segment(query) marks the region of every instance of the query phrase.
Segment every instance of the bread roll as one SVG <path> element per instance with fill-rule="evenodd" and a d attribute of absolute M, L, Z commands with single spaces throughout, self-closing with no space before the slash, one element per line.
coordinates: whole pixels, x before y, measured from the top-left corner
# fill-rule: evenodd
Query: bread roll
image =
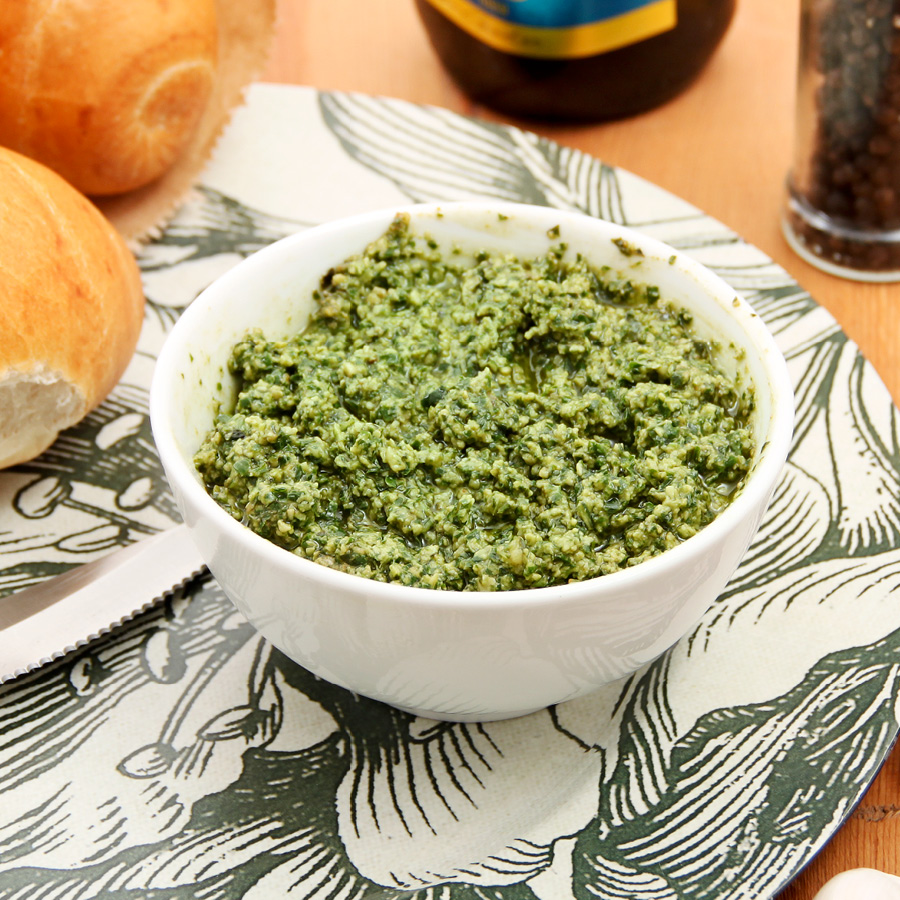
<path fill-rule="evenodd" d="M 9 0 L 0 4 L 0 144 L 45 163 L 86 195 L 110 195 L 129 191 L 153 181 L 172 165 L 197 125 L 213 90 L 216 76 L 217 24 L 215 0 Z"/>
<path fill-rule="evenodd" d="M 0 389 L 0 468 L 36 457 L 54 441 L 60 430 L 72 425 L 103 400 L 121 376 L 133 354 L 143 321 L 144 296 L 137 262 L 120 236 L 90 201 L 51 170 L 19 154 L 0 148 Z"/>

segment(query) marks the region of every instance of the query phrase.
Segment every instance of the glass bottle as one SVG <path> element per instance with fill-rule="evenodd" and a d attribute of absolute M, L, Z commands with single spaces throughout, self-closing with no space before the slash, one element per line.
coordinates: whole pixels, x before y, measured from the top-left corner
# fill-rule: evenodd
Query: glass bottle
<path fill-rule="evenodd" d="M 416 0 L 419 14 L 438 57 L 460 88 L 479 103 L 511 115 L 534 118 L 599 121 L 634 115 L 664 103 L 686 88 L 705 66 L 727 30 L 734 13 L 735 0 Z"/>
<path fill-rule="evenodd" d="M 886 281 L 900 279 L 900 2 L 896 0 L 802 0 L 800 31 L 794 156 L 787 184 L 787 199 L 782 223 L 785 236 L 797 253 L 818 268 L 855 280 Z"/>

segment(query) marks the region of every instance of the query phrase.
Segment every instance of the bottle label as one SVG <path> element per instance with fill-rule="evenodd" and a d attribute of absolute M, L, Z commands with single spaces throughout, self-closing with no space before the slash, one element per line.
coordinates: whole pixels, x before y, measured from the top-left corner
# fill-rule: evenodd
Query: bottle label
<path fill-rule="evenodd" d="M 672 29 L 677 23 L 677 0 L 547 0 L 427 0 L 430 4 L 456 25 L 483 43 L 499 51 L 522 56 L 549 59 L 568 59 L 597 55 L 637 42 Z"/>

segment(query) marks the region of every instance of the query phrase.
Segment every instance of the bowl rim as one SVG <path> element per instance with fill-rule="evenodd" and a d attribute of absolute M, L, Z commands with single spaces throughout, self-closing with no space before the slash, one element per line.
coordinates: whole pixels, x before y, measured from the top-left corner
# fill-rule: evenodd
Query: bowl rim
<path fill-rule="evenodd" d="M 364 602 L 400 602 L 438 608 L 453 606 L 492 610 L 539 605 L 618 594 L 621 588 L 666 577 L 692 559 L 699 559 L 710 552 L 722 535 L 730 532 L 773 491 L 791 446 L 794 421 L 794 395 L 787 364 L 771 333 L 751 304 L 723 279 L 684 252 L 627 226 L 579 212 L 516 202 L 477 199 L 427 203 L 400 203 L 329 221 L 286 236 L 250 254 L 212 282 L 184 310 L 166 338 L 158 356 L 151 383 L 149 404 L 152 433 L 168 480 L 176 479 L 187 504 L 235 541 L 243 543 L 266 564 L 345 595 L 354 593 Z M 763 446 L 757 449 L 757 461 L 738 494 L 714 520 L 681 544 L 631 567 L 589 579 L 542 587 L 487 591 L 462 591 L 409 586 L 337 570 L 288 551 L 241 524 L 214 501 L 178 448 L 169 423 L 173 414 L 171 387 L 178 375 L 174 360 L 194 326 L 227 299 L 232 280 L 249 276 L 292 252 L 295 245 L 352 227 L 383 222 L 386 228 L 396 214 L 408 212 L 420 218 L 468 210 L 484 213 L 578 221 L 620 235 L 647 254 L 671 261 L 694 278 L 705 291 L 741 314 L 740 321 L 768 376 L 771 409 Z"/>

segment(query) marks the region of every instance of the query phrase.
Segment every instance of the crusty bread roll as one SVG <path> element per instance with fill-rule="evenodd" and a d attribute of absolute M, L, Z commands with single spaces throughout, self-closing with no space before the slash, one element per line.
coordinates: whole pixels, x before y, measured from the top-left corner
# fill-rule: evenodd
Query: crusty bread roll
<path fill-rule="evenodd" d="M 118 233 L 91 202 L 46 166 L 0 147 L 0 391 L 0 468 L 31 459 L 49 446 L 62 429 L 74 424 L 105 398 L 121 376 L 133 354 L 143 321 L 144 296 L 137 262 Z"/>
<path fill-rule="evenodd" d="M 215 83 L 218 32 L 215 0 L 15 0 L 0 3 L 0 144 L 43 162 L 86 195 L 111 195 L 129 191 L 153 181 L 173 164 L 204 112 Z"/>

